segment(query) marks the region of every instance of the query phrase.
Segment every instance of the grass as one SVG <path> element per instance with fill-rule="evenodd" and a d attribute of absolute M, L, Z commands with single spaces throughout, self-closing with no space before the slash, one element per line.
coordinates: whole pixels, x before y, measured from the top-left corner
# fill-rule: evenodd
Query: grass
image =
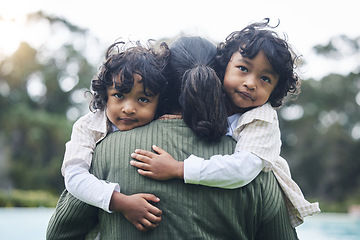
<path fill-rule="evenodd" d="M 55 207 L 59 198 L 59 196 L 50 193 L 46 191 L 40 190 L 14 190 L 8 191 L 0 190 L 0 207 Z"/>

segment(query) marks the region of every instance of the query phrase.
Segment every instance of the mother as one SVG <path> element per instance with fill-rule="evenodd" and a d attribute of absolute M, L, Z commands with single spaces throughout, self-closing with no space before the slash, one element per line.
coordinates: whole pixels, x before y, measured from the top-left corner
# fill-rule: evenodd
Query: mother
<path fill-rule="evenodd" d="M 124 132 L 117 132 L 109 135 L 97 146 L 91 171 L 99 178 L 114 182 L 125 183 L 120 192 L 126 194 L 148 192 L 160 197 L 161 201 L 155 205 L 163 211 L 162 221 L 157 228 L 148 232 L 140 232 L 119 213 L 109 214 L 86 204 L 65 193 L 61 197 L 55 212 L 49 224 L 47 235 L 47 239 L 81 239 L 100 221 L 101 239 L 297 239 L 295 228 L 291 227 L 282 193 L 272 173 L 262 173 L 253 181 L 243 188 L 228 190 L 197 185 L 185 184 L 179 179 L 164 181 L 157 181 L 143 177 L 128 163 L 131 159 L 130 154 L 137 148 L 150 150 L 152 144 L 162 147 L 177 159 L 184 159 L 192 154 L 207 158 L 216 154 L 232 154 L 235 144 L 231 138 L 222 136 L 226 129 L 226 114 L 223 110 L 221 83 L 211 67 L 216 53 L 216 47 L 207 40 L 197 37 L 179 38 L 170 47 L 171 53 L 170 66 L 169 103 L 171 115 L 167 115 L 145 126 Z"/>

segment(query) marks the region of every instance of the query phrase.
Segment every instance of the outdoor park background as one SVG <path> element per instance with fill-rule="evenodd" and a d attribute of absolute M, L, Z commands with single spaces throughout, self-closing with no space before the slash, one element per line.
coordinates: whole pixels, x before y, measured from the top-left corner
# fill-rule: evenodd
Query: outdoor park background
<path fill-rule="evenodd" d="M 87 106 L 89 98 L 84 98 L 85 91 L 89 89 L 90 82 L 102 62 L 106 47 L 118 37 L 125 37 L 121 31 L 121 25 L 128 25 L 126 21 L 119 21 L 119 31 L 113 35 L 111 40 L 101 38 L 101 30 L 92 31 L 81 21 L 78 26 L 76 18 L 69 20 L 65 14 L 50 14 L 45 11 L 35 11 L 23 19 L 30 34 L 43 40 L 35 42 L 30 39 L 16 42 L 13 33 L 18 25 L 13 25 L 14 19 L 6 17 L 4 12 L 0 12 L 0 28 L 2 32 L 0 43 L 0 207 L 35 207 L 40 206 L 53 207 L 64 187 L 60 169 L 64 152 L 64 145 L 69 139 L 73 122 L 88 110 Z M 302 189 L 307 199 L 319 202 L 323 212 L 347 212 L 351 206 L 360 205 L 360 114 L 360 35 L 343 34 L 333 35 L 325 40 L 322 31 L 318 28 L 318 35 L 310 34 L 307 29 L 296 29 L 302 33 L 304 43 L 309 37 L 313 41 L 320 40 L 311 47 L 311 54 L 301 46 L 297 48 L 303 56 L 303 66 L 299 69 L 302 80 L 302 91 L 296 101 L 291 101 L 278 111 L 283 140 L 282 155 L 289 163 L 293 177 Z M 216 43 L 223 40 L 231 31 L 243 28 L 248 22 L 261 20 L 265 16 L 249 18 L 240 25 L 216 38 L 209 34 L 193 29 L 188 31 L 164 32 L 155 39 L 169 41 L 181 35 L 205 35 Z M 122 14 L 121 4 L 117 9 L 109 4 L 106 15 Z M 134 19 L 128 19 L 129 22 L 141 17 L 135 6 L 131 9 Z M 105 24 L 98 27 L 117 31 L 112 22 L 109 26 Z M 150 18 L 141 20 L 144 26 L 149 19 L 151 24 L 161 24 L 161 22 L 152 22 Z M 140 37 L 154 38 L 148 31 Z M 321 18 L 323 27 L 327 27 L 326 18 Z M 157 14 L 161 15 L 164 10 L 157 12 L 153 9 L 152 15 Z M 287 31 L 290 40 L 296 38 Z M 281 19 L 280 26 L 287 21 Z M 82 11 L 88 11 L 84 4 Z M 92 18 L 98 18 L 95 11 Z M 81 17 L 81 9 L 77 14 Z"/>

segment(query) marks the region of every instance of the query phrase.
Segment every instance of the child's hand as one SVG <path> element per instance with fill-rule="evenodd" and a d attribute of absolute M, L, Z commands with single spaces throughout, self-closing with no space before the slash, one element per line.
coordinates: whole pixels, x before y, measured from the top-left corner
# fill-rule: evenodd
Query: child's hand
<path fill-rule="evenodd" d="M 139 168 L 138 171 L 141 175 L 151 178 L 159 180 L 166 180 L 174 178 L 179 178 L 183 179 L 183 163 L 176 160 L 169 154 L 164 150 L 154 145 L 153 146 L 154 151 L 158 153 L 158 154 L 143 150 L 137 149 L 131 155 L 131 157 L 139 161 L 135 161 L 133 160 L 129 162 L 133 166 Z"/>
<path fill-rule="evenodd" d="M 124 215 L 126 219 L 134 225 L 139 231 L 145 232 L 148 230 L 156 228 L 159 224 L 161 220 L 162 211 L 156 207 L 149 203 L 149 201 L 155 202 L 159 202 L 161 200 L 152 194 L 141 193 L 128 196 L 118 192 L 114 192 L 111 201 L 110 206 L 110 210 L 120 212 Z"/>

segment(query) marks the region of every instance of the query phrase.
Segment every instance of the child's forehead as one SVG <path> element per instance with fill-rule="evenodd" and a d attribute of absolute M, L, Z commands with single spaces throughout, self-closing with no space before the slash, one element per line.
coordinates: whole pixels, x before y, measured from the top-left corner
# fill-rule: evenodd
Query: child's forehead
<path fill-rule="evenodd" d="M 268 62 L 270 64 L 269 58 L 264 50 L 260 49 L 259 51 L 255 52 L 254 52 L 250 55 L 243 51 L 239 50 L 240 51 L 235 51 L 232 55 L 230 59 L 230 61 L 247 61 L 252 60 L 255 58 L 261 58 L 263 62 L 264 61 Z"/>
<path fill-rule="evenodd" d="M 113 84 L 115 84 L 119 86 L 125 84 L 132 84 L 136 82 L 143 82 L 143 78 L 140 74 L 135 72 L 126 74 L 123 74 L 125 73 L 121 71 L 113 77 Z"/>
<path fill-rule="evenodd" d="M 135 91 L 139 93 L 144 93 L 149 96 L 154 95 L 150 89 L 149 88 L 145 88 L 145 83 L 144 85 L 143 77 L 139 74 L 135 73 L 133 74 L 133 78 L 131 81 L 131 88 L 128 81 L 126 84 L 124 81 L 120 81 L 121 77 L 122 76 L 116 76 L 116 78 L 112 86 L 109 87 L 108 90 L 112 90 L 125 93 L 131 91 Z"/>

